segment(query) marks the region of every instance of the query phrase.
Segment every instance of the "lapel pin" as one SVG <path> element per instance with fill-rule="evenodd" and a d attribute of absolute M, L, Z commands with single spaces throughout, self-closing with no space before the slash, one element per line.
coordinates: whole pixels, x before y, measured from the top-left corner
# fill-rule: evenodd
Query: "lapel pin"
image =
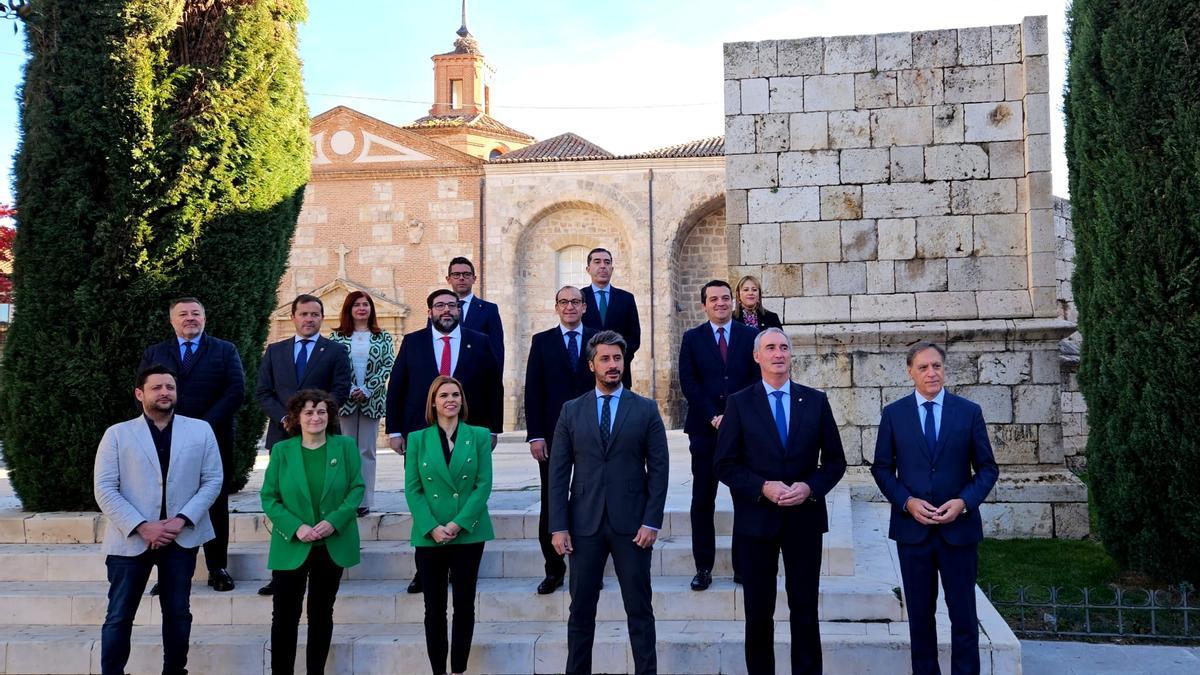
<path fill-rule="evenodd" d="M 330 463 L 332 467 L 337 465 L 337 460 L 336 458 L 332 458 Z"/>

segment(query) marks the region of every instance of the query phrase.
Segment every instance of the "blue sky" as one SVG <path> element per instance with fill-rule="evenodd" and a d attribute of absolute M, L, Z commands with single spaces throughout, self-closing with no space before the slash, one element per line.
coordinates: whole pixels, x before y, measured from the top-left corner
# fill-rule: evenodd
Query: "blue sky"
<path fill-rule="evenodd" d="M 795 2 L 772 0 L 556 0 L 473 0 L 469 6 L 469 26 L 497 74 L 492 111 L 499 120 L 541 139 L 571 130 L 616 153 L 636 152 L 722 133 L 722 42 L 871 33 L 1016 23 L 1025 15 L 1049 16 L 1052 111 L 1057 123 L 1053 137 L 1055 194 L 1067 195 L 1065 157 L 1062 151 L 1061 94 L 1064 76 L 1064 40 L 1066 0 L 1010 0 L 1000 3 L 935 0 L 806 0 Z M 426 114 L 433 96 L 431 55 L 451 50 L 460 17 L 460 0 L 309 0 L 309 20 L 301 29 L 301 51 L 308 102 L 313 115 L 341 104 L 398 125 Z M 9 94 L 0 104 L 0 201 L 11 201 L 11 165 L 17 142 L 17 94 L 24 57 L 24 39 L 0 28 L 0 91 Z"/>

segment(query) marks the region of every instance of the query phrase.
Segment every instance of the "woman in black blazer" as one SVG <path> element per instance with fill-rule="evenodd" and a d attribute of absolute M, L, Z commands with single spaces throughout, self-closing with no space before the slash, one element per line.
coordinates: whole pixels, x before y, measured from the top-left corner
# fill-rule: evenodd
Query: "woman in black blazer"
<path fill-rule="evenodd" d="M 782 328 L 782 324 L 778 315 L 764 308 L 761 301 L 762 291 L 762 285 L 759 279 L 750 275 L 745 275 L 739 280 L 735 288 L 735 295 L 737 300 L 733 315 L 735 319 L 761 332 L 769 327 Z"/>

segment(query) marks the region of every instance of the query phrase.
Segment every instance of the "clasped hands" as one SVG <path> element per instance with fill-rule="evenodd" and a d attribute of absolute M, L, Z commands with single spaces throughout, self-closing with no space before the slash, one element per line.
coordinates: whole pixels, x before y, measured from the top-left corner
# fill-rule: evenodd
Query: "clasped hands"
<path fill-rule="evenodd" d="M 169 519 L 143 522 L 135 529 L 151 549 L 163 547 L 175 540 L 182 530 L 186 523 L 181 517 L 177 516 Z"/>
<path fill-rule="evenodd" d="M 302 541 L 311 543 L 325 538 L 333 534 L 335 530 L 333 526 L 326 520 L 322 520 L 314 526 L 309 526 L 303 523 L 297 530 L 295 536 Z"/>
<path fill-rule="evenodd" d="M 570 535 L 568 531 L 557 532 L 552 534 L 552 545 L 558 555 L 564 555 L 573 553 L 573 547 Z M 643 525 L 638 530 L 632 541 L 639 547 L 645 549 L 652 547 L 656 541 L 658 532 L 651 528 Z"/>
<path fill-rule="evenodd" d="M 457 534 L 461 531 L 461 527 L 453 522 L 443 525 L 437 525 L 430 533 L 431 537 L 438 543 L 446 543 L 451 541 L 456 538 Z"/>
<path fill-rule="evenodd" d="M 771 502 L 781 506 L 790 506 L 802 504 L 812 493 L 811 487 L 807 483 L 800 481 L 790 484 L 779 481 L 768 481 L 763 485 L 762 492 L 763 496 Z"/>
<path fill-rule="evenodd" d="M 911 496 L 905 503 L 905 509 L 915 520 L 925 525 L 947 524 L 953 522 L 966 508 L 965 500 L 959 498 L 954 498 L 949 500 L 940 507 L 935 507 L 927 501 Z"/>

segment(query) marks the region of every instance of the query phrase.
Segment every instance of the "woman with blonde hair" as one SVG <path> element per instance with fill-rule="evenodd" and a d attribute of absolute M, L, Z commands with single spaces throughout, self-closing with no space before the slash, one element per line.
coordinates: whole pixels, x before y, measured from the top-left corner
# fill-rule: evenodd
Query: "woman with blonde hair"
<path fill-rule="evenodd" d="M 769 328 L 782 328 L 782 324 L 778 315 L 764 308 L 762 304 L 762 283 L 756 276 L 746 275 L 739 279 L 735 287 L 735 308 L 733 312 L 733 318 L 761 332 Z"/>

